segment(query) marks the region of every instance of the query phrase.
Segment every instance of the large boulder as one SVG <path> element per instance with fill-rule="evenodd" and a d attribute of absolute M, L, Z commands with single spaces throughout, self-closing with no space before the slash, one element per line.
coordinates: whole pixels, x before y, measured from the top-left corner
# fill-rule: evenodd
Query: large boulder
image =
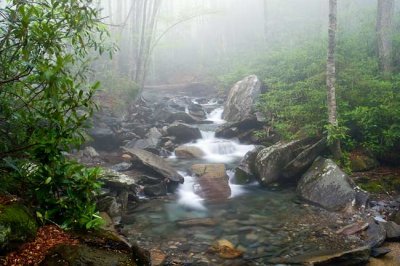
<path fill-rule="evenodd" d="M 301 176 L 313 162 L 318 155 L 323 151 L 326 146 L 325 140 L 316 142 L 311 139 L 303 139 L 301 140 L 297 140 L 286 143 L 280 142 L 264 149 L 259 152 L 255 160 L 255 164 L 256 176 L 261 185 L 268 185 L 275 182 L 290 182 L 297 181 Z"/>
<path fill-rule="evenodd" d="M 197 177 L 197 186 L 195 186 L 195 192 L 201 197 L 207 200 L 213 201 L 217 201 L 224 200 L 230 197 L 231 191 L 229 184 L 229 179 L 226 173 L 226 169 L 224 164 L 197 164 L 192 166 L 192 171 Z"/>
<path fill-rule="evenodd" d="M 258 96 L 265 91 L 261 81 L 255 75 L 251 75 L 236 83 L 231 89 L 228 95 L 227 101 L 224 106 L 223 119 L 229 122 L 236 122 L 241 121 L 253 115 L 254 111 L 254 105 Z"/>
<path fill-rule="evenodd" d="M 175 122 L 167 128 L 167 132 L 170 136 L 174 136 L 175 137 L 177 142 L 180 143 L 185 143 L 193 141 L 201 138 L 202 136 L 200 130 L 196 127 L 195 127 L 182 123 Z"/>
<path fill-rule="evenodd" d="M 203 151 L 199 148 L 194 146 L 184 145 L 182 146 L 180 146 L 175 149 L 175 154 L 177 158 L 184 159 L 189 159 L 200 158 L 204 156 L 205 155 Z"/>
<path fill-rule="evenodd" d="M 130 155 L 134 158 L 134 164 L 140 168 L 145 171 L 148 170 L 153 175 L 155 174 L 163 178 L 167 179 L 167 183 L 184 183 L 184 178 L 161 157 L 149 152 L 144 150 L 136 149 L 124 148 L 124 151 Z"/>
<path fill-rule="evenodd" d="M 265 148 L 265 146 L 258 145 L 260 146 L 257 146 L 252 150 L 247 153 L 236 168 L 235 170 L 235 174 L 232 181 L 235 184 L 246 184 L 251 183 L 254 179 L 255 181 L 255 171 L 256 173 L 255 166 L 255 160 L 259 152 Z"/>
<path fill-rule="evenodd" d="M 324 208 L 332 211 L 351 210 L 356 202 L 356 193 L 353 182 L 350 179 L 331 159 L 327 159 L 320 157 L 318 157 L 307 172 L 303 175 L 298 184 L 297 189 L 300 196 L 304 199 L 323 207 Z"/>
<path fill-rule="evenodd" d="M 258 142 L 254 134 L 255 131 L 263 129 L 264 123 L 257 120 L 256 117 L 251 117 L 238 122 L 226 123 L 217 128 L 215 135 L 218 138 L 228 138 L 226 139 L 238 138 L 241 142 L 252 143 Z M 275 142 L 276 137 L 275 134 L 271 136 L 271 142 Z"/>
<path fill-rule="evenodd" d="M 122 145 L 122 141 L 121 140 L 118 136 L 111 128 L 104 124 L 102 124 L 97 126 L 90 130 L 89 134 L 92 138 L 93 139 L 91 143 L 91 144 L 95 149 L 107 151 L 112 151 L 118 148 Z"/>

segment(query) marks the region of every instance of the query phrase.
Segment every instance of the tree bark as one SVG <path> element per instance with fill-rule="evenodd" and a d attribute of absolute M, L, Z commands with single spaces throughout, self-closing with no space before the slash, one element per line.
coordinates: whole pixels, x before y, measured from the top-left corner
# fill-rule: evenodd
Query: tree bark
<path fill-rule="evenodd" d="M 327 67 L 327 74 L 326 78 L 327 88 L 327 96 L 328 116 L 328 120 L 329 124 L 333 127 L 337 127 L 338 125 L 337 113 L 336 92 L 335 88 L 336 76 L 335 58 L 336 42 L 337 20 L 337 0 L 329 0 L 329 9 L 328 44 Z M 340 159 L 342 156 L 340 140 L 335 140 L 331 146 L 331 150 L 335 159 Z"/>
<path fill-rule="evenodd" d="M 385 76 L 391 73 L 393 68 L 392 61 L 392 31 L 393 27 L 394 5 L 394 0 L 378 0 L 377 15 L 377 22 L 376 26 L 377 36 L 377 42 L 378 54 L 380 70 Z"/>

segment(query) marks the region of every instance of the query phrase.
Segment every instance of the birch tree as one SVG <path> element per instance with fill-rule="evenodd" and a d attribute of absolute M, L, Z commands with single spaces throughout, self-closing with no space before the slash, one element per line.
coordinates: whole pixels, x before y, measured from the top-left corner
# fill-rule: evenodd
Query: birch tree
<path fill-rule="evenodd" d="M 392 31 L 393 27 L 394 5 L 394 0 L 378 0 L 376 32 L 377 32 L 377 43 L 379 63 L 380 68 L 381 72 L 385 75 L 390 74 L 392 70 Z"/>
<path fill-rule="evenodd" d="M 329 130 L 331 135 L 338 126 L 337 109 L 335 85 L 336 79 L 335 54 L 336 46 L 337 17 L 337 0 L 329 0 L 329 13 L 328 36 L 328 44 L 327 67 L 326 83 L 327 85 L 327 98 Z M 342 155 L 340 143 L 340 139 L 334 138 L 331 144 L 331 150 L 335 159 L 339 159 Z"/>

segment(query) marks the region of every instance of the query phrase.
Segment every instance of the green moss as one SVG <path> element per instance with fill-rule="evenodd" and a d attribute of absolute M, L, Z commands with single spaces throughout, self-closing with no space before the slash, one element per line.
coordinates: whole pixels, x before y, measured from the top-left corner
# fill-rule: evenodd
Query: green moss
<path fill-rule="evenodd" d="M 16 244 L 21 243 L 28 240 L 36 235 L 37 227 L 36 221 L 29 212 L 27 208 L 20 204 L 15 204 L 11 205 L 6 206 L 0 205 L 0 247 L 3 249 L 8 249 L 9 246 L 13 247 Z"/>
<path fill-rule="evenodd" d="M 357 185 L 358 185 L 363 189 L 369 192 L 376 193 L 383 193 L 395 191 L 400 192 L 400 179 L 397 177 L 389 176 L 385 176 L 379 179 L 373 179 L 373 180 L 365 178 L 360 179 L 356 181 Z"/>

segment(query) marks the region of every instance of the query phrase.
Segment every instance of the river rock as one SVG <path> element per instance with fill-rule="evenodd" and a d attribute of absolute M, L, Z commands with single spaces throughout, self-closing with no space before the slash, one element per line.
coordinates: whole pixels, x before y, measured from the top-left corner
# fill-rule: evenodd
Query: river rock
<path fill-rule="evenodd" d="M 145 171 L 146 169 L 152 172 L 157 173 L 160 177 L 168 179 L 168 183 L 172 182 L 175 183 L 184 183 L 184 178 L 173 168 L 161 157 L 149 152 L 142 150 L 138 149 L 134 149 L 124 148 L 125 152 L 133 156 L 135 165 L 139 164 Z"/>
<path fill-rule="evenodd" d="M 198 164 L 192 166 L 192 171 L 198 178 L 196 180 L 199 186 L 195 190 L 196 194 L 207 200 L 215 201 L 224 200 L 230 197 L 231 191 L 228 180 L 229 178 L 226 173 L 226 169 L 224 164 Z"/>
<path fill-rule="evenodd" d="M 251 183 L 254 179 L 255 181 L 255 171 L 256 173 L 255 164 L 255 160 L 258 154 L 261 150 L 265 148 L 265 146 L 264 146 L 258 145 L 260 146 L 257 146 L 252 150 L 247 153 L 241 161 L 238 167 L 236 167 L 234 177 L 232 181 L 235 184 L 242 184 L 240 185 Z"/>
<path fill-rule="evenodd" d="M 287 179 L 299 178 L 312 164 L 316 158 L 324 152 L 327 148 L 327 142 L 325 138 L 324 138 L 314 144 L 307 147 L 283 168 L 283 173 L 282 171 L 283 176 Z"/>
<path fill-rule="evenodd" d="M 251 117 L 238 122 L 226 123 L 216 129 L 215 136 L 218 138 L 224 138 L 228 139 L 237 138 L 242 142 L 251 143 L 255 143 L 256 138 L 254 136 L 254 131 L 263 129 L 264 123 L 257 121 L 256 117 Z"/>
<path fill-rule="evenodd" d="M 256 75 L 251 75 L 238 82 L 231 88 L 226 102 L 224 108 L 223 119 L 229 122 L 236 122 L 241 121 L 253 115 L 254 111 L 254 105 L 259 95 L 265 91 L 265 90 L 261 82 Z"/>
<path fill-rule="evenodd" d="M 177 113 L 172 113 L 168 116 L 167 121 L 167 122 L 172 123 L 176 121 L 178 122 L 182 122 L 188 124 L 195 124 L 199 122 L 200 121 L 196 118 L 185 112 L 175 112 Z"/>
<path fill-rule="evenodd" d="M 202 136 L 200 130 L 196 127 L 191 126 L 183 123 L 175 122 L 167 128 L 167 132 L 170 136 L 174 136 L 175 137 L 177 142 L 180 143 L 185 143 L 193 141 L 201 138 Z"/>
<path fill-rule="evenodd" d="M 390 221 L 383 223 L 383 224 L 386 230 L 386 235 L 387 239 L 399 239 L 400 237 L 400 225 L 396 224 L 395 222 Z"/>
<path fill-rule="evenodd" d="M 353 266 L 361 265 L 365 265 L 368 261 L 370 254 L 370 248 L 366 246 L 353 249 L 341 251 L 334 252 L 334 251 L 329 252 L 325 252 L 317 251 L 312 254 L 308 254 L 292 257 L 280 259 L 280 258 L 270 260 L 271 264 L 276 264 L 315 265 L 344 265 L 348 266 L 355 265 Z"/>
<path fill-rule="evenodd" d="M 91 146 L 87 146 L 83 151 L 83 156 L 90 157 L 98 157 L 100 156 L 98 152 L 92 147 Z"/>
<path fill-rule="evenodd" d="M 366 242 L 369 247 L 372 248 L 378 247 L 382 245 L 382 244 L 386 239 L 386 230 L 384 224 L 376 221 L 372 218 L 371 217 L 368 221 L 369 226 L 368 227 L 366 231 Z"/>
<path fill-rule="evenodd" d="M 144 187 L 143 191 L 146 196 L 151 197 L 158 197 L 167 195 L 167 187 L 165 183 L 163 182 L 153 185 L 148 185 Z"/>
<path fill-rule="evenodd" d="M 258 180 L 262 185 L 268 185 L 275 182 L 289 181 L 283 177 L 298 177 L 293 174 L 301 175 L 301 172 L 309 163 L 310 165 L 317 155 L 317 152 L 311 152 L 313 149 L 309 152 L 306 151 L 310 144 L 311 140 L 309 139 L 304 139 L 300 140 L 297 140 L 287 143 L 278 142 L 277 144 L 266 148 L 260 151 L 256 157 L 255 163 L 255 167 Z M 284 171 L 285 167 L 288 171 L 286 174 Z M 308 159 L 307 155 L 311 156 Z"/>
<path fill-rule="evenodd" d="M 40 265 L 54 266 L 63 265 L 117 265 L 136 266 L 135 258 L 128 252 L 125 252 L 117 250 L 112 250 L 89 246 L 84 244 L 74 245 L 63 245 L 65 244 L 54 247 L 49 252 L 49 253 Z"/>
<path fill-rule="evenodd" d="M 197 118 L 198 119 L 202 120 L 207 118 L 207 114 L 203 108 L 200 104 L 193 104 L 193 103 L 188 106 L 188 110 L 190 115 Z"/>
<path fill-rule="evenodd" d="M 177 158 L 183 159 L 187 159 L 200 158 L 204 156 L 205 155 L 203 151 L 199 148 L 194 146 L 179 146 L 179 147 L 175 149 L 175 154 Z"/>
<path fill-rule="evenodd" d="M 90 144 L 95 148 L 99 150 L 110 151 L 112 151 L 118 148 L 122 145 L 122 141 L 119 139 L 117 135 L 111 128 L 104 124 L 102 124 L 90 130 L 89 134 L 92 138 L 93 140 Z"/>
<path fill-rule="evenodd" d="M 319 157 L 315 161 L 310 168 L 301 178 L 296 189 L 301 197 L 307 200 L 323 207 L 329 210 L 338 211 L 346 209 L 350 209 L 355 205 L 356 199 L 356 193 L 354 189 L 354 185 L 350 179 L 332 160 Z"/>

